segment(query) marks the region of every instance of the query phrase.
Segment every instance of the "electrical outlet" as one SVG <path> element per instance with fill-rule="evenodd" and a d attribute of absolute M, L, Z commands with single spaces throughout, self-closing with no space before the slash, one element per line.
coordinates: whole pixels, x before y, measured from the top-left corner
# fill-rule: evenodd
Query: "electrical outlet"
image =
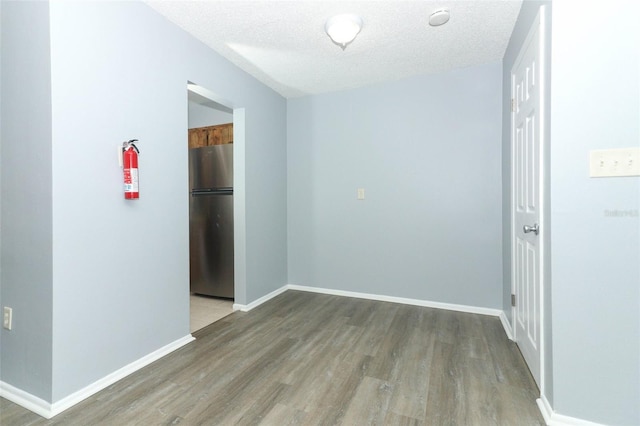
<path fill-rule="evenodd" d="M 12 330 L 12 308 L 8 307 L 4 307 L 3 312 L 3 327 L 8 330 Z"/>

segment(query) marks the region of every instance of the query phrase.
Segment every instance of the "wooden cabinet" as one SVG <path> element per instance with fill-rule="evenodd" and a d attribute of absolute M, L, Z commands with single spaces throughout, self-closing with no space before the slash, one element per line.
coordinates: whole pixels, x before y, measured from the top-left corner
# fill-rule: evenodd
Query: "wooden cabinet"
<path fill-rule="evenodd" d="M 214 145 L 233 143 L 233 123 L 205 127 L 190 129 L 188 137 L 189 148 L 195 148 Z"/>

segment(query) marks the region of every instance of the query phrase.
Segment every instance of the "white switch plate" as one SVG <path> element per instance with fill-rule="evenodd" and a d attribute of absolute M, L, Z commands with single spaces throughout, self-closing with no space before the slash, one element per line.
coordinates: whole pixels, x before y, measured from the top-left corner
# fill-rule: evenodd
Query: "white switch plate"
<path fill-rule="evenodd" d="M 358 188 L 357 191 L 357 199 L 360 200 L 364 200 L 365 198 L 365 189 L 363 188 Z"/>
<path fill-rule="evenodd" d="M 633 176 L 640 176 L 640 148 L 626 148 L 622 149 L 596 150 L 590 151 L 590 177 L 610 177 Z"/>
<path fill-rule="evenodd" d="M 3 314 L 3 327 L 6 329 L 11 330 L 12 326 L 12 308 L 8 307 L 4 307 Z"/>

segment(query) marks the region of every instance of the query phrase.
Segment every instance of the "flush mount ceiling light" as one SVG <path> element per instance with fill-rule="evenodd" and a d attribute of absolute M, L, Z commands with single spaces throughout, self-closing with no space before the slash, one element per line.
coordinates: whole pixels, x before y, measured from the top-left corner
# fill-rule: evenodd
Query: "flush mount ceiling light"
<path fill-rule="evenodd" d="M 325 30 L 329 37 L 344 50 L 348 44 L 352 42 L 360 31 L 363 23 L 361 18 L 359 16 L 352 14 L 341 14 L 328 19 L 325 25 Z"/>
<path fill-rule="evenodd" d="M 450 18 L 450 13 L 448 9 L 441 9 L 432 13 L 429 18 L 429 24 L 432 26 L 439 26 L 444 24 L 448 22 Z"/>

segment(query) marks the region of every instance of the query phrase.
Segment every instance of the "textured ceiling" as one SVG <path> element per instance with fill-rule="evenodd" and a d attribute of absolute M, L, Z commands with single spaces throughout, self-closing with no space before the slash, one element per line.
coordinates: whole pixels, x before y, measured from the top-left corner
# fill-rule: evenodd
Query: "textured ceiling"
<path fill-rule="evenodd" d="M 150 0 L 146 3 L 226 58 L 287 98 L 354 88 L 416 75 L 440 72 L 485 63 L 502 59 L 522 3 L 522 0 L 390 0 L 382 1 L 286 0 L 202 0 L 196 1 Z M 326 19 L 341 13 L 354 13 L 362 17 L 364 23 L 360 34 L 344 51 L 330 40 L 324 31 Z M 444 7 L 450 10 L 451 18 L 447 24 L 433 28 L 427 23 L 430 13 Z"/>

